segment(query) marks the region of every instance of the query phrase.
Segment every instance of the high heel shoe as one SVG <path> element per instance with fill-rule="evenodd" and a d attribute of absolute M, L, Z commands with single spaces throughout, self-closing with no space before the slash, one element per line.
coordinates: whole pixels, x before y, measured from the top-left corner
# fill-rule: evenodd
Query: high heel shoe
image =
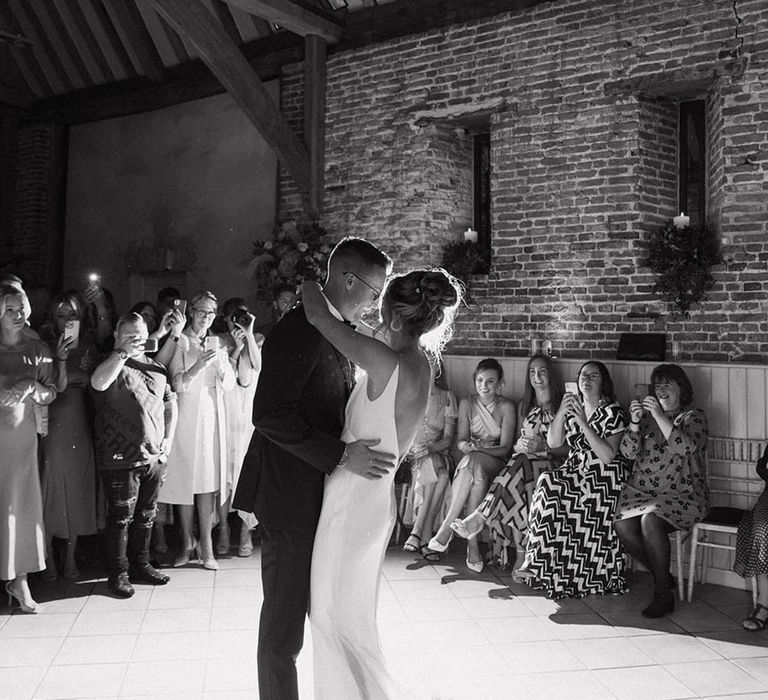
<path fill-rule="evenodd" d="M 450 529 L 461 537 L 468 540 L 473 539 L 482 532 L 485 526 L 483 522 L 476 530 L 470 530 L 466 525 L 466 520 L 457 519 L 449 525 Z"/>
<path fill-rule="evenodd" d="M 660 618 L 669 613 L 674 612 L 674 595 L 668 589 L 660 593 L 655 591 L 653 597 L 651 604 L 641 612 L 643 617 L 653 619 Z"/>
<path fill-rule="evenodd" d="M 435 552 L 441 553 L 445 552 L 448 548 L 452 539 L 453 539 L 454 534 L 452 531 L 446 543 L 444 544 L 439 541 L 436 536 L 431 538 L 428 543 L 427 548 Z"/>
<path fill-rule="evenodd" d="M 187 566 L 194 555 L 199 560 L 199 545 L 198 541 L 193 539 L 192 547 L 184 551 L 175 558 L 173 566 L 178 567 Z"/>
<path fill-rule="evenodd" d="M 216 554 L 220 556 L 228 556 L 230 552 L 230 533 L 229 529 L 220 529 L 219 532 L 216 548 Z"/>
<path fill-rule="evenodd" d="M 16 600 L 22 612 L 30 614 L 35 614 L 39 613 L 43 610 L 43 606 L 34 601 L 30 596 L 25 600 L 17 593 L 11 589 L 11 582 L 7 582 L 5 588 L 8 598 L 8 603 L 9 609 L 12 605 L 12 601 Z"/>
<path fill-rule="evenodd" d="M 482 560 L 478 562 L 473 562 L 467 557 L 466 561 L 466 565 L 468 569 L 476 573 L 481 573 L 484 569 L 484 563 Z"/>
<path fill-rule="evenodd" d="M 208 557 L 202 551 L 202 546 L 198 543 L 196 546 L 196 550 L 198 559 L 202 564 L 203 568 L 215 571 L 220 568 L 212 552 Z"/>

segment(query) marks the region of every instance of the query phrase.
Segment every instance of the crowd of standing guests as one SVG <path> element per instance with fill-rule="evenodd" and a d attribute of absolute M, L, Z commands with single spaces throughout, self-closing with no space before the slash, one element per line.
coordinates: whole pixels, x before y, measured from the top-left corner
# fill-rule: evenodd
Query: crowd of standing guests
<path fill-rule="evenodd" d="M 43 323 L 33 330 L 28 323 L 32 311 L 20 280 L 10 274 L 0 281 L 0 428 L 4 448 L 0 457 L 0 505 L 7 516 L 0 524 L 0 579 L 6 580 L 6 593 L 26 612 L 40 611 L 27 583 L 27 575 L 38 571 L 45 580 L 78 579 L 78 539 L 102 531 L 109 587 L 114 595 L 127 598 L 135 593 L 131 581 L 163 585 L 170 577 L 151 564 L 150 547 L 154 528 L 157 550 L 166 552 L 165 524 L 176 521 L 182 550 L 173 563 L 179 567 L 197 559 L 206 569 L 218 569 L 216 555 L 230 554 L 230 502 L 252 431 L 250 408 L 260 368 L 262 334 L 253 330 L 254 318 L 242 298 L 230 299 L 220 307 L 214 294 L 205 290 L 184 301 L 177 289 L 161 290 L 156 303 L 141 301 L 127 314 L 117 317 L 110 293 L 94 278 L 83 291 L 71 290 L 53 297 Z M 251 532 L 256 523 L 250 514 L 242 514 L 238 554 L 249 557 L 253 550 Z M 218 543 L 214 550 L 211 534 L 218 524 Z M 159 504 L 163 517 L 155 522 Z"/>

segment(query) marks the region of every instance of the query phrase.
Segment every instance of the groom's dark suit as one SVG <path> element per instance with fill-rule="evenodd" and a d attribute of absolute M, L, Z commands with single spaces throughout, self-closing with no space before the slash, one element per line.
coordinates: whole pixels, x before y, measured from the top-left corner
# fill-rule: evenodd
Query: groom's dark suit
<path fill-rule="evenodd" d="M 262 529 L 262 576 L 264 599 L 260 620 L 258 658 L 259 689 L 262 700 L 292 700 L 298 696 L 295 660 L 303 644 L 303 631 L 308 602 L 312 547 L 321 508 L 325 476 L 333 471 L 345 449 L 339 438 L 343 429 L 345 407 L 353 382 L 352 366 L 306 319 L 303 308 L 297 307 L 290 311 L 269 334 L 262 349 L 262 366 L 253 406 L 254 434 L 246 455 L 233 504 L 235 508 L 256 514 Z"/>

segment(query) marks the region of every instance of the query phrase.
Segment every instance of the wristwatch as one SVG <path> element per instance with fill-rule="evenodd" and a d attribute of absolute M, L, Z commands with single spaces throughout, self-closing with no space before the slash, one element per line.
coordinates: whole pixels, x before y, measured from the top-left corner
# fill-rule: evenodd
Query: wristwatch
<path fill-rule="evenodd" d="M 120 358 L 121 359 L 125 361 L 129 358 L 129 355 L 127 351 L 121 348 L 116 348 L 114 351 Z"/>

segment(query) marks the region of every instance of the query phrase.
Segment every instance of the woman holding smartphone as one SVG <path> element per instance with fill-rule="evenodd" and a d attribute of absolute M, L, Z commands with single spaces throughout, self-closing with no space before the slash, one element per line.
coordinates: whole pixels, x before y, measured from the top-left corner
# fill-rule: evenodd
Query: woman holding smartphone
<path fill-rule="evenodd" d="M 562 467 L 541 473 L 530 504 L 528 538 L 524 563 L 513 575 L 516 580 L 528 582 L 532 587 L 545 589 L 549 597 L 582 596 L 591 593 L 623 593 L 625 589 L 624 564 L 613 522 L 625 471 L 625 463 L 618 450 L 625 428 L 624 412 L 616 401 L 611 377 L 604 363 L 589 360 L 578 372 L 577 394 L 566 392 L 547 432 L 547 443 L 553 450 L 567 442 L 569 453 Z"/>
<path fill-rule="evenodd" d="M 42 469 L 42 494 L 47 545 L 46 567 L 43 577 L 48 580 L 55 580 L 59 574 L 53 547 L 53 537 L 67 541 L 62 572 L 65 578 L 76 579 L 79 575 L 75 554 L 78 537 L 96 533 L 96 473 L 87 389 L 90 377 L 96 365 L 97 352 L 92 333 L 83 326 L 85 304 L 77 291 L 71 290 L 53 298 L 50 308 L 49 323 L 41 329 L 42 338 L 47 341 L 55 358 L 56 400 L 49 405 L 48 435 L 41 439 Z"/>
<path fill-rule="evenodd" d="M 674 580 L 669 572 L 670 560 L 669 533 L 679 529 L 690 529 L 706 515 L 709 504 L 709 492 L 706 476 L 707 417 L 702 410 L 692 407 L 693 388 L 683 369 L 673 364 L 659 365 L 652 371 L 650 392 L 633 400 L 630 405 L 630 423 L 621 443 L 621 453 L 635 463 L 631 476 L 621 493 L 614 527 L 627 552 L 640 561 L 653 574 L 654 590 L 652 602 L 641 612 L 644 617 L 658 618 L 674 610 Z"/>
<path fill-rule="evenodd" d="M 184 566 L 196 555 L 206 569 L 219 569 L 214 554 L 211 533 L 216 506 L 216 493 L 226 496 L 226 433 L 224 392 L 231 390 L 235 383 L 235 377 L 225 352 L 220 349 L 218 338 L 209 331 L 217 312 L 217 299 L 210 291 L 202 291 L 193 296 L 188 307 L 189 322 L 179 338 L 169 369 L 174 389 L 178 395 L 178 424 L 167 465 L 167 478 L 160 491 L 159 501 L 178 505 L 183 549 L 175 561 L 175 566 Z M 195 505 L 199 520 L 199 542 L 192 537 Z"/>
<path fill-rule="evenodd" d="M 226 493 L 221 495 L 219 510 L 219 530 L 216 550 L 218 555 L 228 555 L 230 548 L 230 535 L 228 518 L 232 493 L 237 483 L 254 428 L 252 420 L 253 401 L 261 365 L 261 352 L 258 345 L 265 337 L 253 332 L 254 317 L 250 312 L 243 298 L 232 298 L 223 303 L 222 317 L 227 329 L 218 335 L 221 344 L 227 354 L 236 378 L 235 387 L 224 395 L 227 432 Z M 254 553 L 250 531 L 255 525 L 253 514 L 240 513 L 242 518 L 238 556 L 246 557 Z"/>

